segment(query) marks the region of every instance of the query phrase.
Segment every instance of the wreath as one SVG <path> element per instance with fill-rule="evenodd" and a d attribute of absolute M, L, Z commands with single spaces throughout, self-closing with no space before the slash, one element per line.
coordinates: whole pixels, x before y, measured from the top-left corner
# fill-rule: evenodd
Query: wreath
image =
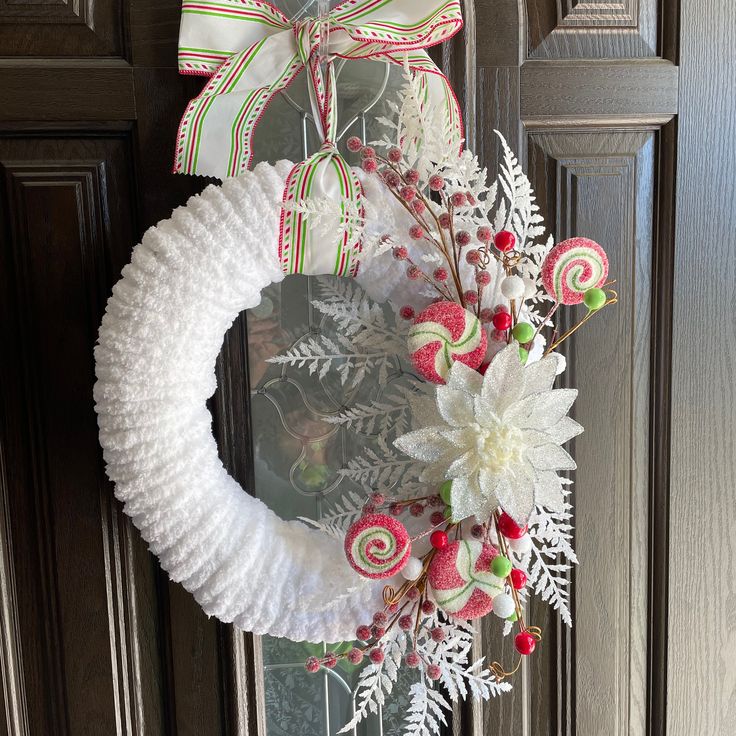
<path fill-rule="evenodd" d="M 471 660 L 473 620 L 492 614 L 513 638 L 519 660 L 534 653 L 543 633 L 524 618 L 528 594 L 540 595 L 571 625 L 567 568 L 577 562 L 572 546 L 570 482 L 576 462 L 562 446 L 583 430 L 568 414 L 578 392 L 553 386 L 566 364 L 557 347 L 616 298 L 603 248 L 591 240 L 576 237 L 557 244 L 547 237 L 530 183 L 502 136 L 503 159 L 498 178 L 490 184 L 475 155 L 461 150 L 461 131 L 447 114 L 447 100 L 428 97 L 422 73 L 405 60 L 402 97 L 380 140 L 368 145 L 352 136 L 346 146 L 362 163 L 343 174 L 333 142 L 308 162 L 262 164 L 203 192 L 145 234 L 108 303 L 97 344 L 95 397 L 105 461 L 118 498 L 171 578 L 185 586 L 208 614 L 252 632 L 315 642 L 355 642 L 306 661 L 308 672 L 334 667 L 342 657 L 361 669 L 350 729 L 386 700 L 402 666 L 416 670 L 406 733 L 430 734 L 457 697 L 487 698 L 509 689 L 515 666 Z M 283 521 L 230 477 L 219 459 L 206 403 L 216 389 L 214 366 L 225 332 L 241 311 L 259 305 L 261 290 L 305 262 L 356 278 L 324 289 L 314 306 L 337 326 L 337 337 L 311 336 L 271 360 L 323 376 L 334 370 L 345 385 L 371 379 L 385 386 L 392 366 L 400 375 L 375 401 L 344 409 L 332 420 L 366 436 L 365 448 L 340 471 L 365 491 L 347 493 L 319 520 Z M 563 307 L 583 305 L 579 318 L 562 333 L 554 325 Z M 330 196 L 330 171 L 351 185 Z M 306 175 L 321 182 L 305 193 L 296 184 Z"/>

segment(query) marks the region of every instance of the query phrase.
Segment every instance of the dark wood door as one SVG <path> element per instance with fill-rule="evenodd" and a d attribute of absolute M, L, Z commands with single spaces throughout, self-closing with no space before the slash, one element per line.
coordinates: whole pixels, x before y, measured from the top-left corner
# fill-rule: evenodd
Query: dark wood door
<path fill-rule="evenodd" d="M 729 90 L 733 15 L 729 0 L 591 0 L 467 0 L 464 34 L 439 52 L 466 108 L 470 144 L 492 168 L 498 155 L 492 128 L 499 128 L 523 156 L 553 232 L 559 237 L 582 231 L 606 243 L 621 284 L 621 302 L 597 332 L 584 334 L 571 347 L 572 378 L 582 391 L 577 411 L 588 432 L 578 442 L 576 544 L 583 563 L 574 576 L 574 628 L 568 632 L 541 608 L 533 613 L 547 633 L 541 654 L 519 678 L 514 694 L 486 705 L 457 710 L 455 733 L 726 736 L 736 731 L 733 697 L 734 637 L 730 627 L 733 505 L 723 497 L 734 476 L 730 373 L 721 364 L 734 349 L 724 307 L 733 299 L 733 221 L 730 188 L 736 165 L 726 120 L 736 109 Z M 169 174 L 178 115 L 202 82 L 176 74 L 177 0 L 0 0 L 0 302 L 2 313 L 0 408 L 0 660 L 4 682 L 0 733 L 15 736 L 267 734 L 259 641 L 208 619 L 180 587 L 169 583 L 114 500 L 101 460 L 92 401 L 93 347 L 106 298 L 142 232 L 203 186 L 204 181 Z M 219 388 L 212 407 L 224 462 L 241 481 L 253 480 L 249 445 L 247 330 L 244 318 L 229 332 L 218 366 Z M 504 651 L 489 627 L 478 635 L 478 651 Z M 699 550 L 706 563 L 693 570 L 692 549 Z"/>

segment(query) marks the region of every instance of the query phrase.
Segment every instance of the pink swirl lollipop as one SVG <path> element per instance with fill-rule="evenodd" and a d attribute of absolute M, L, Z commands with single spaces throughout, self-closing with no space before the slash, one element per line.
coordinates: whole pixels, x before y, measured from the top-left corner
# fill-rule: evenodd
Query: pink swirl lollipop
<path fill-rule="evenodd" d="M 504 592 L 504 582 L 490 571 L 492 560 L 498 553 L 495 548 L 478 540 L 458 540 L 451 543 L 435 553 L 428 570 L 428 580 L 437 605 L 447 613 L 461 619 L 474 619 L 484 616 L 492 610 L 494 597 Z"/>
<path fill-rule="evenodd" d="M 390 577 L 396 574 L 406 565 L 411 553 L 411 542 L 408 532 L 401 522 L 394 518 L 385 514 L 366 514 L 350 526 L 345 539 L 344 548 L 349 563 L 360 575 L 372 579 L 378 579 Z"/>
<path fill-rule="evenodd" d="M 541 272 L 542 283 L 546 291 L 556 302 L 566 305 L 573 305 L 583 302 L 585 293 L 589 289 L 602 286 L 605 282 L 608 274 L 608 258 L 602 247 L 593 240 L 580 237 L 575 237 L 564 241 L 554 246 L 543 262 Z"/>

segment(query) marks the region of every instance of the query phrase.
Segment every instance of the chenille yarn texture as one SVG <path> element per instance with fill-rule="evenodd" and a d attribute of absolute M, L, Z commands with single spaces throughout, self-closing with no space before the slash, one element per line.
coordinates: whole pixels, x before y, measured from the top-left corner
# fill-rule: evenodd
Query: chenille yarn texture
<path fill-rule="evenodd" d="M 219 459 L 206 402 L 216 389 L 214 365 L 227 329 L 242 310 L 258 305 L 262 288 L 283 278 L 277 255 L 279 209 L 285 180 L 293 164 L 283 161 L 274 165 L 264 164 L 220 186 L 210 186 L 145 234 L 113 290 L 101 326 L 95 355 L 97 380 L 94 392 L 104 458 L 118 498 L 169 576 L 190 591 L 206 613 L 247 631 L 309 641 L 338 641 L 352 638 L 356 627 L 380 602 L 381 585 L 360 578 L 348 565 L 339 542 L 299 522 L 282 520 L 229 476 Z"/>

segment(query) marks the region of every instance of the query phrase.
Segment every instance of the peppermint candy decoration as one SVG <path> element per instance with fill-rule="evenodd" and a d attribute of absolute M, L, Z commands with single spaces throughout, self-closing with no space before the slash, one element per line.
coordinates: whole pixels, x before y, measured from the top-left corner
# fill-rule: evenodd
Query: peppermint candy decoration
<path fill-rule="evenodd" d="M 583 303 L 585 292 L 591 288 L 599 287 L 605 283 L 609 267 L 607 255 L 601 246 L 594 241 L 586 238 L 576 237 L 564 241 L 554 246 L 543 262 L 541 272 L 542 283 L 546 291 L 556 302 L 566 305 Z"/>
<path fill-rule="evenodd" d="M 438 607 L 447 613 L 461 619 L 473 619 L 482 617 L 492 610 L 494 597 L 502 593 L 504 589 L 504 582 L 490 571 L 491 563 L 498 553 L 494 547 L 477 540 L 461 540 L 452 542 L 444 548 L 436 552 L 428 569 L 428 581 Z"/>
<path fill-rule="evenodd" d="M 434 383 L 443 384 L 454 361 L 460 361 L 474 370 L 479 367 L 485 355 L 487 347 L 487 335 L 478 318 L 459 304 L 448 301 L 442 301 L 430 305 L 418 315 L 408 334 L 408 347 L 414 367 L 424 378 Z"/>
<path fill-rule="evenodd" d="M 363 577 L 374 579 L 388 578 L 398 573 L 406 564 L 411 554 L 411 542 L 408 532 L 401 522 L 394 518 L 385 514 L 369 514 L 362 517 L 349 528 L 345 540 L 344 548 L 349 564 Z"/>

